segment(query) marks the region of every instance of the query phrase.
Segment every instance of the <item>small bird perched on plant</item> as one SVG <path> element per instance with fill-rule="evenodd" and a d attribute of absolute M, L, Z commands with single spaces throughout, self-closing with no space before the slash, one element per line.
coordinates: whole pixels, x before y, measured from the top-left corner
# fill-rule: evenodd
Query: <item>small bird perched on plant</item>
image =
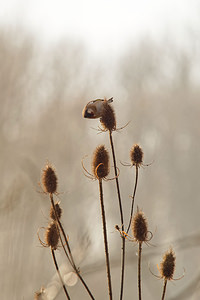
<path fill-rule="evenodd" d="M 99 118 L 102 116 L 103 109 L 106 102 L 109 103 L 113 102 L 113 97 L 107 100 L 105 99 L 99 99 L 93 100 L 89 102 L 88 103 L 84 108 L 82 112 L 83 117 L 86 118 L 94 119 Z"/>

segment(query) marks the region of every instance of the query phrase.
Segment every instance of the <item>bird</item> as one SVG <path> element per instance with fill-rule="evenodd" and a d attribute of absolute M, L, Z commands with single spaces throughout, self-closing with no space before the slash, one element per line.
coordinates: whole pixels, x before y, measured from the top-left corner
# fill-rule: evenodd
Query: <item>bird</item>
<path fill-rule="evenodd" d="M 100 118 L 102 115 L 104 104 L 105 102 L 109 103 L 113 102 L 113 97 L 107 100 L 105 99 L 99 99 L 93 100 L 87 103 L 82 112 L 83 117 L 86 118 L 93 119 Z"/>

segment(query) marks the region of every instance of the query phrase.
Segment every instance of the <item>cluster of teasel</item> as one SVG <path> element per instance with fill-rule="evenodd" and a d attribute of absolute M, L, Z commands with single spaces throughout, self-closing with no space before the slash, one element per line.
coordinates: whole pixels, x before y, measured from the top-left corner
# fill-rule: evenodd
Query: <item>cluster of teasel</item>
<path fill-rule="evenodd" d="M 119 299 L 123 300 L 125 264 L 125 246 L 126 241 L 138 243 L 138 299 L 142 300 L 142 281 L 141 270 L 142 248 L 143 243 L 147 243 L 152 239 L 152 234 L 148 229 L 148 223 L 143 211 L 138 208 L 134 215 L 134 204 L 138 180 L 139 167 L 143 165 L 143 149 L 137 144 L 133 145 L 130 151 L 130 155 L 131 165 L 135 167 L 135 181 L 132 198 L 130 213 L 130 217 L 127 228 L 125 229 L 122 203 L 119 182 L 119 174 L 116 162 L 115 150 L 112 135 L 113 131 L 117 131 L 115 114 L 113 108 L 110 104 L 114 99 L 102 100 L 100 99 L 89 102 L 85 107 L 83 111 L 83 117 L 92 119 L 95 118 L 100 118 L 100 122 L 102 126 L 101 131 L 108 131 L 114 167 L 115 177 L 108 179 L 110 169 L 109 166 L 109 153 L 105 146 L 101 145 L 96 148 L 93 155 L 92 164 L 92 173 L 88 172 L 82 163 L 83 168 L 87 177 L 98 180 L 99 186 L 99 194 L 102 218 L 102 222 L 104 242 L 108 288 L 109 300 L 113 299 L 112 285 L 109 252 L 106 223 L 106 215 L 104 206 L 103 185 L 103 181 L 112 180 L 116 180 L 116 186 L 120 217 L 121 224 L 114 226 L 120 234 L 122 246 L 121 247 L 121 273 Z M 44 246 L 50 248 L 55 266 L 67 299 L 71 299 L 68 291 L 60 273 L 56 258 L 55 252 L 58 248 L 59 243 L 63 249 L 70 264 L 86 290 L 88 294 L 89 298 L 95 299 L 92 293 L 84 280 L 78 267 L 76 266 L 66 234 L 61 222 L 62 210 L 58 202 L 54 203 L 54 197 L 57 193 L 57 177 L 54 168 L 48 163 L 42 172 L 42 181 L 44 192 L 49 195 L 51 204 L 50 215 L 50 221 L 45 233 L 45 242 L 42 241 L 38 235 L 40 243 Z M 159 268 L 160 276 L 156 276 L 162 278 L 164 283 L 161 299 L 164 300 L 166 292 L 167 281 L 172 280 L 175 268 L 175 255 L 171 247 L 164 255 Z M 39 299 L 40 292 L 35 293 L 35 299 Z M 128 235 L 130 227 L 132 230 L 132 236 Z"/>

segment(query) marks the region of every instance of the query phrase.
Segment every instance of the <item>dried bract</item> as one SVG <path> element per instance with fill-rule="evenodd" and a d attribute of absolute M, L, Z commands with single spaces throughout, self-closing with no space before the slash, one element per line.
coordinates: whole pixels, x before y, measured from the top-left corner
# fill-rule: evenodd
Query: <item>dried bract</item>
<path fill-rule="evenodd" d="M 58 202 L 56 202 L 54 206 L 55 206 L 56 214 L 55 216 L 55 212 L 53 206 L 51 206 L 50 213 L 50 218 L 55 221 L 57 220 L 56 216 L 57 214 L 58 219 L 60 219 L 62 214 L 62 210 Z"/>
<path fill-rule="evenodd" d="M 138 211 L 134 216 L 131 223 L 131 226 L 134 238 L 137 242 L 144 242 L 148 241 L 148 226 L 147 221 L 143 212 L 142 211 Z"/>
<path fill-rule="evenodd" d="M 109 155 L 107 150 L 106 150 L 104 145 L 99 145 L 95 150 L 93 155 L 92 168 L 93 173 L 96 178 L 101 179 L 106 177 L 109 173 Z"/>
<path fill-rule="evenodd" d="M 42 171 L 42 181 L 44 189 L 45 192 L 48 193 L 52 194 L 56 193 L 57 189 L 57 177 L 55 171 L 52 166 L 51 167 L 48 163 L 45 168 Z"/>
<path fill-rule="evenodd" d="M 101 116 L 100 121 L 102 125 L 104 130 L 107 130 L 112 131 L 116 130 L 116 122 L 115 113 L 113 107 L 109 104 L 107 100 L 104 100 L 103 105 L 102 115 Z"/>
<path fill-rule="evenodd" d="M 57 226 L 58 225 L 54 222 L 53 222 L 51 223 L 50 223 L 46 230 L 45 235 L 45 242 L 47 246 L 52 248 L 52 250 L 56 250 L 58 246 L 59 238 L 59 232 Z"/>
<path fill-rule="evenodd" d="M 172 280 L 173 278 L 174 273 L 175 269 L 175 258 L 176 260 L 175 254 L 171 248 L 164 254 L 163 259 L 160 265 L 160 271 L 161 277 L 167 280 Z"/>
<path fill-rule="evenodd" d="M 137 144 L 135 144 L 131 149 L 130 153 L 130 157 L 131 159 L 132 165 L 139 167 L 142 165 L 143 161 L 143 152 L 141 147 Z"/>

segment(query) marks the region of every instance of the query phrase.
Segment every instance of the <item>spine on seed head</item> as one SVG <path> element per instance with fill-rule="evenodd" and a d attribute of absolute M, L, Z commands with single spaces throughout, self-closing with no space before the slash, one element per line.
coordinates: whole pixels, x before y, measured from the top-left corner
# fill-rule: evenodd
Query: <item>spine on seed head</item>
<path fill-rule="evenodd" d="M 56 174 L 54 169 L 51 165 L 47 164 L 45 168 L 42 171 L 42 182 L 44 189 L 45 192 L 48 193 L 52 194 L 56 193 L 57 189 L 57 182 L 58 182 Z"/>
<path fill-rule="evenodd" d="M 138 211 L 134 216 L 131 223 L 131 226 L 133 234 L 134 237 L 137 242 L 144 242 L 148 240 L 147 235 L 148 237 L 148 226 L 146 218 L 143 212 L 142 211 Z"/>
<path fill-rule="evenodd" d="M 100 119 L 100 121 L 105 131 L 106 130 L 112 131 L 116 130 L 116 122 L 115 113 L 113 107 L 109 104 L 107 100 L 104 100 L 103 106 L 102 115 Z"/>
<path fill-rule="evenodd" d="M 143 151 L 141 147 L 137 144 L 133 145 L 133 146 L 130 151 L 130 156 L 132 165 L 139 167 L 142 165 L 143 161 Z"/>
<path fill-rule="evenodd" d="M 106 150 L 104 145 L 99 145 L 95 150 L 93 156 L 92 167 L 92 171 L 95 177 L 99 179 L 102 179 L 106 177 L 109 173 L 109 155 L 107 150 Z"/>
<path fill-rule="evenodd" d="M 56 250 L 58 246 L 59 240 L 59 233 L 57 225 L 55 222 L 51 222 L 48 226 L 45 233 L 45 241 L 47 245 L 47 246 L 52 248 L 52 250 Z"/>
<path fill-rule="evenodd" d="M 173 277 L 175 269 L 175 258 L 176 260 L 175 254 L 171 248 L 164 254 L 163 259 L 160 265 L 160 271 L 161 277 L 165 279 L 165 280 L 169 280 L 173 279 Z"/>

